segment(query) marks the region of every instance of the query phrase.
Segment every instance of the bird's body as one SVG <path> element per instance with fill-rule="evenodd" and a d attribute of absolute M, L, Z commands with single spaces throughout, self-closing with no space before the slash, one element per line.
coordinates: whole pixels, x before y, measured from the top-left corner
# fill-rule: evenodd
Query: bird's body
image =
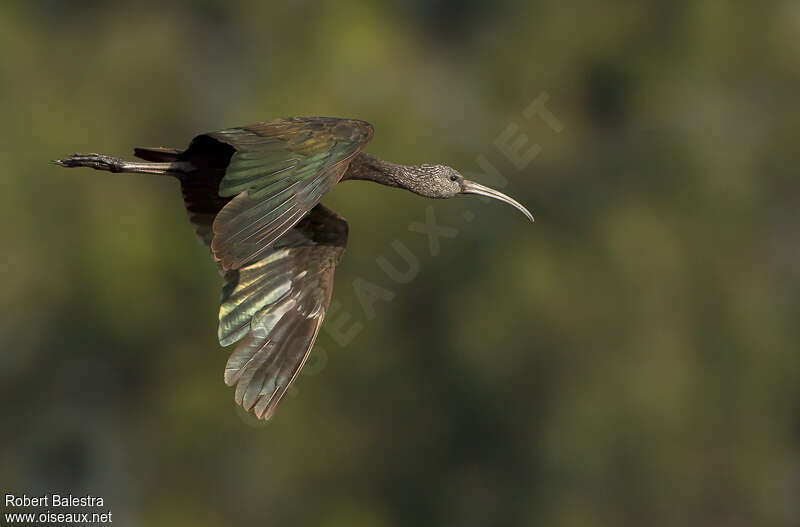
<path fill-rule="evenodd" d="M 361 120 L 317 117 L 292 117 L 195 136 L 186 151 L 161 148 L 135 148 L 134 155 L 148 162 L 128 162 L 102 154 L 75 154 L 54 163 L 68 167 L 84 166 L 107 171 L 173 175 L 180 181 L 185 205 L 196 234 L 210 249 L 225 280 L 219 315 L 219 342 L 224 346 L 239 342 L 228 361 L 224 378 L 227 385 L 236 385 L 235 401 L 261 418 L 268 419 L 295 378 L 312 347 L 330 302 L 335 267 L 341 259 L 347 240 L 347 221 L 319 203 L 323 196 L 342 180 L 370 180 L 389 186 L 405 188 L 426 197 L 442 198 L 464 193 L 482 194 L 509 202 L 532 218 L 525 208 L 501 193 L 463 179 L 455 170 L 439 165 L 398 165 L 384 161 L 361 151 L 373 136 L 373 126 Z"/>

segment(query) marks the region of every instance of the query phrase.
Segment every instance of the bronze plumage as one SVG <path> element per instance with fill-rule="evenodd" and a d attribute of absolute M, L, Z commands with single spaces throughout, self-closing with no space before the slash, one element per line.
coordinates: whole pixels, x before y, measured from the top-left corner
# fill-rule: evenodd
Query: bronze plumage
<path fill-rule="evenodd" d="M 292 117 L 198 135 L 184 151 L 162 148 L 136 148 L 133 154 L 147 162 L 129 162 L 101 154 L 75 154 L 53 162 L 63 167 L 89 167 L 105 171 L 171 175 L 179 179 L 189 219 L 197 235 L 209 248 L 225 280 L 219 314 L 219 341 L 223 347 L 238 342 L 226 365 L 224 381 L 235 388 L 235 401 L 260 418 L 269 419 L 304 363 L 315 341 L 331 298 L 334 272 L 348 241 L 346 220 L 318 202 L 340 181 L 351 179 L 374 181 L 388 186 L 401 187 L 426 197 L 445 198 L 461 194 L 478 194 L 498 199 L 517 207 L 533 222 L 531 214 L 516 201 L 492 189 L 467 180 L 451 167 L 427 164 L 408 166 L 386 162 L 361 151 L 373 136 L 373 126 L 361 120 L 315 117 Z"/>

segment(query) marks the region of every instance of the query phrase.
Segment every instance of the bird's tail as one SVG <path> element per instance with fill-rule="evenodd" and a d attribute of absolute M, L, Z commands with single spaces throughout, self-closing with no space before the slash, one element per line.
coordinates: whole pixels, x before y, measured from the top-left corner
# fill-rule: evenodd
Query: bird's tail
<path fill-rule="evenodd" d="M 139 158 L 147 161 L 156 162 L 176 162 L 182 152 L 178 150 L 160 147 L 136 147 L 134 150 L 134 155 Z"/>
<path fill-rule="evenodd" d="M 176 160 L 160 162 L 131 162 L 103 154 L 89 153 L 91 154 L 73 154 L 62 159 L 51 161 L 55 164 L 64 167 L 86 167 L 118 173 L 123 172 L 162 175 L 174 175 L 183 174 L 191 169 L 191 163 Z"/>

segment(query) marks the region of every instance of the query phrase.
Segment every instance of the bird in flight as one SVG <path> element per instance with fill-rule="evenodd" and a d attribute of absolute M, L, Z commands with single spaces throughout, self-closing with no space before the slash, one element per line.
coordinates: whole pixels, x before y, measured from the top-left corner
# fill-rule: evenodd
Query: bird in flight
<path fill-rule="evenodd" d="M 373 126 L 362 120 L 319 117 L 290 117 L 196 136 L 185 150 L 161 148 L 135 148 L 134 155 L 146 162 L 131 162 L 103 154 L 75 154 L 52 162 L 63 167 L 90 167 L 98 170 L 175 176 L 179 181 L 191 225 L 202 242 L 208 246 L 224 280 L 220 305 L 218 337 L 222 347 L 239 342 L 227 361 L 224 376 L 225 384 L 235 387 L 235 402 L 261 419 L 269 419 L 307 359 L 330 303 L 334 273 L 347 243 L 348 226 L 346 220 L 319 202 L 339 181 L 366 180 L 404 189 L 428 198 L 448 198 L 463 194 L 478 194 L 510 203 L 533 221 L 531 213 L 515 200 L 495 190 L 463 178 L 456 170 L 439 164 L 397 165 L 362 152 L 373 135 Z"/>

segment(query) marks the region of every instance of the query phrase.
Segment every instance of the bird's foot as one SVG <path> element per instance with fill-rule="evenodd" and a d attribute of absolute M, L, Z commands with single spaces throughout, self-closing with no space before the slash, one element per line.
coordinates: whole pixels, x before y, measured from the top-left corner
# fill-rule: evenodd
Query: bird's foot
<path fill-rule="evenodd" d="M 117 172 L 121 172 L 123 169 L 124 162 L 117 158 L 108 155 L 92 153 L 86 154 L 77 153 L 62 159 L 52 161 L 54 164 L 65 167 L 87 167 L 105 171 Z"/>

